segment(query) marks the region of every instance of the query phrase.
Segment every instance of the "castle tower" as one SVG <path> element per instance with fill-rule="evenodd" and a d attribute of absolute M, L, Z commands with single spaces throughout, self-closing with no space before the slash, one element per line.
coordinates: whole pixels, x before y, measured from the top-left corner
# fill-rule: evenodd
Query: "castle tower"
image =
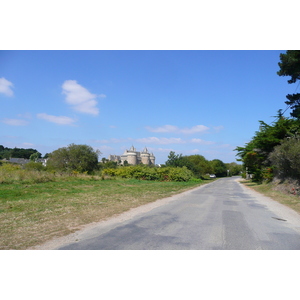
<path fill-rule="evenodd" d="M 136 165 L 137 163 L 137 154 L 136 150 L 133 146 L 129 149 L 131 150 L 127 150 L 127 160 L 129 164 Z"/>
<path fill-rule="evenodd" d="M 150 161 L 151 165 L 155 165 L 155 157 L 153 153 L 151 153 L 150 157 Z"/>
<path fill-rule="evenodd" d="M 150 164 L 150 153 L 149 153 L 147 148 L 145 147 L 143 151 L 141 153 L 141 160 L 143 164 L 148 165 Z"/>
<path fill-rule="evenodd" d="M 127 150 L 125 150 L 123 154 L 121 156 L 121 164 L 124 165 L 124 162 L 127 161 L 128 162 L 127 154 Z"/>

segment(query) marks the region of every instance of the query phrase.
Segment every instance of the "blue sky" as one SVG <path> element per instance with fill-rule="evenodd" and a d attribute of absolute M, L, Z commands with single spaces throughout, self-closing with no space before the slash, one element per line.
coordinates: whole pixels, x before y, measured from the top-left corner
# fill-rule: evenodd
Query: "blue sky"
<path fill-rule="evenodd" d="M 95 50 L 91 51 L 24 51 L 0 51 L 0 144 L 10 147 L 35 148 L 43 154 L 71 144 L 87 144 L 102 152 L 100 159 L 111 154 L 121 154 L 133 144 L 139 151 L 146 147 L 155 154 L 157 163 L 164 163 L 170 151 L 185 155 L 200 154 L 210 160 L 217 158 L 225 162 L 232 162 L 236 160 L 234 149 L 247 143 L 258 129 L 260 119 L 270 124 L 279 109 L 285 109 L 285 95 L 295 91 L 295 86 L 287 84 L 287 79 L 276 74 L 278 70 L 279 54 L 286 51 L 272 50 L 208 50 L 178 51 L 174 50 L 124 51 Z M 284 115 L 289 116 L 289 110 Z"/>

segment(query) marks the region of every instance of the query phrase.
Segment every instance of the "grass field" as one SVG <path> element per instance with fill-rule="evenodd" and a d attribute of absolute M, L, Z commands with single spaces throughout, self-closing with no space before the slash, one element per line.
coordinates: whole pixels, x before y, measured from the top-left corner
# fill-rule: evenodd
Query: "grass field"
<path fill-rule="evenodd" d="M 102 180 L 96 177 L 88 176 L 68 177 L 54 181 L 26 184 L 12 183 L 0 185 L 0 249 L 25 249 L 42 243 L 53 238 L 64 236 L 80 229 L 80 226 L 105 219 L 133 208 L 156 200 L 173 195 L 203 184 L 198 182 L 163 182 L 128 179 Z"/>

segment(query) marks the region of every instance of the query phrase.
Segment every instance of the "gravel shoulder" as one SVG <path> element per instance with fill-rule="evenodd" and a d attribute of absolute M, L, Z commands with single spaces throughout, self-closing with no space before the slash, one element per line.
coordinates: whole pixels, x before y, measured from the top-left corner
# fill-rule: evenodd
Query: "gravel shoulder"
<path fill-rule="evenodd" d="M 292 209 L 276 201 L 269 197 L 265 196 L 262 194 L 241 183 L 241 179 L 236 179 L 236 180 L 245 191 L 247 193 L 258 199 L 260 203 L 268 207 L 268 209 L 278 216 L 284 220 L 290 221 L 286 224 L 293 224 L 298 231 L 300 231 L 300 217 L 299 213 Z"/>

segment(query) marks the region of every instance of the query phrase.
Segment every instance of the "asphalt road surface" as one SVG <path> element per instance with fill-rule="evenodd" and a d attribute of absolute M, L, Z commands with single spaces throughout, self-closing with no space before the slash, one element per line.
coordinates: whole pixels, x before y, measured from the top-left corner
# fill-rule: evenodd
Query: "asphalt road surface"
<path fill-rule="evenodd" d="M 191 249 L 198 250 L 202 249 L 211 250 L 228 250 L 281 249 L 300 249 L 300 215 L 292 210 L 243 186 L 234 178 L 224 178 L 176 196 L 171 200 L 148 211 L 140 213 L 127 220 L 103 223 L 78 235 L 75 241 L 55 248 L 59 249 L 120 250 L 138 250 L 142 249 L 149 250 L 174 250 L 178 249 L 185 250 Z"/>

